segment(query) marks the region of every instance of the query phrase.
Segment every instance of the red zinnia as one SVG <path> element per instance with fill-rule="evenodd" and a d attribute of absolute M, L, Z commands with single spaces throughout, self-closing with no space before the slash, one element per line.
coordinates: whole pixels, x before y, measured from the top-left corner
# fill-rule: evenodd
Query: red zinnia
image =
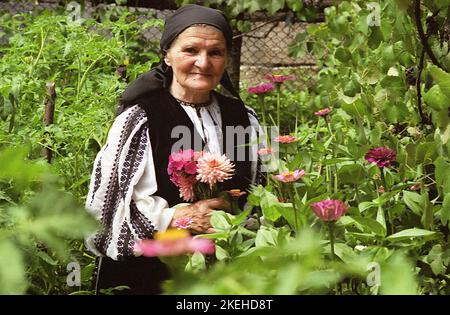
<path fill-rule="evenodd" d="M 389 148 L 385 147 L 379 147 L 369 150 L 365 155 L 365 159 L 369 162 L 374 163 L 379 167 L 390 167 L 392 162 L 396 161 L 396 152 L 393 150 Z"/>

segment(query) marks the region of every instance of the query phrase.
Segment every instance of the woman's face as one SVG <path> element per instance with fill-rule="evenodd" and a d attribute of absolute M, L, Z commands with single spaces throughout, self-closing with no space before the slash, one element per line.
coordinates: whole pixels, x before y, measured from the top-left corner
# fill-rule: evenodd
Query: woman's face
<path fill-rule="evenodd" d="M 183 31 L 174 41 L 166 54 L 165 63 L 173 68 L 173 83 L 179 86 L 185 94 L 204 92 L 208 92 L 215 88 L 220 81 L 228 58 L 227 54 L 226 41 L 221 31 L 211 26 L 192 26 Z"/>

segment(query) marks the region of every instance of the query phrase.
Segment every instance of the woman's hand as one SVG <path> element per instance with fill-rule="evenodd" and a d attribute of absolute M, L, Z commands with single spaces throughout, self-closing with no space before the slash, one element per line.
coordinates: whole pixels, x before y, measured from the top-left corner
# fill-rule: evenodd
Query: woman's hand
<path fill-rule="evenodd" d="M 215 209 L 226 210 L 230 210 L 231 206 L 229 202 L 222 198 L 215 198 L 211 199 L 201 200 L 197 202 L 181 208 L 175 209 L 174 215 L 170 224 L 170 228 L 175 228 L 175 223 L 177 219 L 185 217 L 191 218 L 192 222 L 189 227 L 190 231 L 196 234 L 209 233 L 214 233 L 215 231 L 211 226 L 210 222 L 210 218 L 213 213 Z"/>

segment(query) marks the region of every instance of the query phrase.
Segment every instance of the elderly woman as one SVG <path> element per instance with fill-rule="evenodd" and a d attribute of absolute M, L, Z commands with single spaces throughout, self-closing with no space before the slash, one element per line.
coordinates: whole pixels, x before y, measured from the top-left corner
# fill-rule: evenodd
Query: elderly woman
<path fill-rule="evenodd" d="M 178 204 L 183 203 L 177 188 L 170 180 L 167 172 L 168 158 L 180 140 L 173 131 L 181 126 L 188 132 L 187 142 L 191 149 L 226 154 L 235 164 L 234 176 L 225 182 L 225 189 L 235 189 L 246 190 L 251 182 L 255 182 L 258 168 L 256 155 L 257 145 L 249 145 L 252 136 L 236 137 L 231 131 L 239 127 L 254 127 L 259 131 L 259 125 L 254 111 L 244 105 L 235 91 L 225 70 L 232 42 L 232 31 L 226 18 L 220 11 L 196 5 L 187 5 L 182 7 L 166 20 L 160 44 L 165 57 L 161 64 L 136 79 L 121 95 L 121 108 L 109 133 L 106 145 L 101 149 L 95 161 L 86 208 L 100 220 L 104 229 L 86 238 L 87 248 L 99 257 L 96 290 L 122 285 L 130 286 L 129 294 L 156 294 L 161 292 L 160 283 L 169 276 L 166 267 L 156 258 L 136 257 L 133 251 L 134 244 L 140 239 L 151 238 L 155 231 L 163 231 L 173 226 L 176 219 L 182 217 L 190 217 L 194 219 L 190 227 L 192 233 L 211 233 L 210 216 L 215 209 L 228 209 L 229 203 L 219 198 L 203 200 L 189 205 L 175 208 Z M 235 97 L 227 97 L 213 90 L 219 83 Z M 246 154 L 238 154 L 237 149 L 245 148 Z M 231 140 L 232 145 L 224 145 Z"/>

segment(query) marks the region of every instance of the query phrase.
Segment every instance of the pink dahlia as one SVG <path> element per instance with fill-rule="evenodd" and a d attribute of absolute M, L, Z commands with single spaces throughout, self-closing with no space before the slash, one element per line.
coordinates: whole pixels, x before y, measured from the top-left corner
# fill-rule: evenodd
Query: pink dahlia
<path fill-rule="evenodd" d="M 283 172 L 277 175 L 273 175 L 272 177 L 277 180 L 285 183 L 289 183 L 294 182 L 298 180 L 305 175 L 305 171 L 303 170 L 297 170 L 293 171 L 289 171 Z"/>
<path fill-rule="evenodd" d="M 339 200 L 333 200 L 327 199 L 329 200 L 323 200 L 319 202 L 314 203 L 311 205 L 314 212 L 321 220 L 326 221 L 337 221 L 340 217 L 344 215 L 348 208 L 346 204 Z"/>
<path fill-rule="evenodd" d="M 196 177 L 194 176 L 179 176 L 178 178 L 177 185 L 179 188 L 180 193 L 180 197 L 182 197 L 184 201 L 191 202 L 195 200 L 194 186 L 197 181 Z"/>
<path fill-rule="evenodd" d="M 189 217 L 183 217 L 175 220 L 174 225 L 176 228 L 181 229 L 188 229 L 191 225 L 193 223 L 193 219 Z"/>
<path fill-rule="evenodd" d="M 332 110 L 332 109 L 328 107 L 323 109 L 322 109 L 314 113 L 314 115 L 319 116 L 323 116 L 323 117 L 328 115 Z"/>
<path fill-rule="evenodd" d="M 234 172 L 234 164 L 224 155 L 220 155 L 206 152 L 198 159 L 197 170 L 198 174 L 196 178 L 201 182 L 209 184 L 210 188 L 218 182 L 222 182 L 226 180 L 231 178 Z"/>
<path fill-rule="evenodd" d="M 396 152 L 393 150 L 389 148 L 385 147 L 379 147 L 369 150 L 365 155 L 365 159 L 369 162 L 374 163 L 379 167 L 390 167 L 392 162 L 396 161 Z"/>
<path fill-rule="evenodd" d="M 187 150 L 181 150 L 178 152 L 174 152 L 169 156 L 168 171 L 167 169 L 169 175 L 176 174 L 174 173 L 183 171 L 188 174 L 195 174 L 197 169 L 196 168 L 196 158 L 199 152 L 195 152 L 191 149 Z"/>
<path fill-rule="evenodd" d="M 263 94 L 271 92 L 274 88 L 273 84 L 269 83 L 263 83 L 261 84 L 256 86 L 250 87 L 247 89 L 248 93 L 257 94 Z"/>
<path fill-rule="evenodd" d="M 291 135 L 286 135 L 282 136 L 278 136 L 274 138 L 274 141 L 277 142 L 287 144 L 294 142 L 298 140 L 297 138 Z"/>
<path fill-rule="evenodd" d="M 267 80 L 274 83 L 282 83 L 289 80 L 295 80 L 295 76 L 291 74 L 292 75 L 281 75 L 271 74 L 267 74 L 263 77 Z"/>

